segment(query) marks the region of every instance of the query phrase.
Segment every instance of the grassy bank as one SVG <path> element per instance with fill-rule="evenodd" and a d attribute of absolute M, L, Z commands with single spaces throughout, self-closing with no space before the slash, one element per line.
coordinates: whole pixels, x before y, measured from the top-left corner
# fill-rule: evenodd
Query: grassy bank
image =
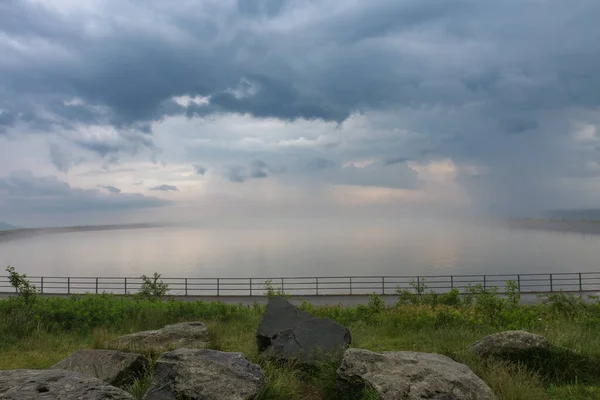
<path fill-rule="evenodd" d="M 399 304 L 388 308 L 374 295 L 368 305 L 355 307 L 330 306 L 314 307 L 306 303 L 301 308 L 315 316 L 331 318 L 350 328 L 353 336 L 352 346 L 377 351 L 409 350 L 441 353 L 468 365 L 491 386 L 501 399 L 600 399 L 600 356 L 600 304 L 583 304 L 579 299 L 558 293 L 542 304 L 520 307 L 515 296 L 504 299 L 487 290 L 475 288 L 469 296 L 459 296 L 455 293 L 442 296 L 423 293 L 420 297 L 407 292 L 399 293 Z M 218 303 L 167 301 L 144 299 L 119 299 L 109 295 L 87 295 L 68 298 L 37 298 L 0 300 L 0 369 L 45 368 L 54 364 L 76 349 L 101 347 L 106 339 L 125 333 L 162 327 L 166 324 L 200 319 L 208 324 L 212 348 L 225 351 L 242 351 L 251 360 L 262 365 L 267 375 L 267 385 L 259 399 L 335 399 L 335 372 L 339 362 L 333 361 L 310 371 L 302 370 L 289 366 L 277 366 L 258 358 L 254 335 L 264 310 L 263 306 L 237 306 Z M 551 360 L 550 368 L 545 370 L 497 361 L 484 361 L 470 354 L 469 345 L 488 334 L 509 329 L 522 329 L 541 334 L 555 344 L 575 349 L 580 357 L 575 360 Z M 127 390 L 139 396 L 145 384 L 143 380 Z M 368 392 L 363 398 L 372 398 Z"/>

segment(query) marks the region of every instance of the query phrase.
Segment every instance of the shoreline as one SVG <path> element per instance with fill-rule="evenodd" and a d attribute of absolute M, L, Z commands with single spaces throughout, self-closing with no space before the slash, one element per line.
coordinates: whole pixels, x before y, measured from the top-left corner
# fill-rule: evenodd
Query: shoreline
<path fill-rule="evenodd" d="M 593 220 L 577 221 L 572 220 L 538 219 L 509 219 L 507 222 L 508 227 L 512 229 L 517 229 L 538 230 L 558 232 L 600 235 L 600 221 Z"/>
<path fill-rule="evenodd" d="M 162 226 L 157 224 L 139 223 L 133 224 L 122 224 L 100 225 L 79 226 L 63 227 L 37 228 L 24 228 L 0 231 L 0 243 L 11 240 L 34 237 L 37 236 L 55 234 L 81 232 L 89 232 L 111 230 L 140 229 L 157 227 Z"/>

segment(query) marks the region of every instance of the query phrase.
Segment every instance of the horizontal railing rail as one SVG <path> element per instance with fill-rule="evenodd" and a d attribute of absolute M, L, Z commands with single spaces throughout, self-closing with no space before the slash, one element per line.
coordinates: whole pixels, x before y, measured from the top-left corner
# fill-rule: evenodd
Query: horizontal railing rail
<path fill-rule="evenodd" d="M 600 292 L 600 272 L 579 272 L 577 273 L 542 273 L 508 274 L 393 276 L 349 276 L 327 277 L 277 277 L 233 278 L 161 278 L 170 288 L 169 294 L 179 296 L 264 296 L 270 288 L 275 291 L 282 291 L 292 295 L 364 295 L 372 293 L 383 295 L 391 295 L 400 290 L 409 290 L 415 292 L 418 286 L 429 292 L 445 293 L 455 288 L 464 294 L 471 286 L 480 285 L 485 288 L 497 288 L 499 294 L 506 293 L 508 282 L 512 281 L 517 291 L 521 293 L 543 293 L 559 291 L 572 292 Z M 91 293 L 95 294 L 108 293 L 126 295 L 138 293 L 143 283 L 142 277 L 52 277 L 30 276 L 29 280 L 41 293 L 62 295 Z M 7 276 L 0 276 L 0 294 L 16 293 L 11 285 Z"/>

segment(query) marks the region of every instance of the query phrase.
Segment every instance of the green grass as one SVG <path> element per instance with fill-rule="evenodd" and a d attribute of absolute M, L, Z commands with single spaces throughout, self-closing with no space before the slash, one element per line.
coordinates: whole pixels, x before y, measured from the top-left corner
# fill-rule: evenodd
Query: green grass
<path fill-rule="evenodd" d="M 600 387 L 597 386 L 595 387 L 576 384 L 576 385 L 559 386 L 555 386 L 551 387 L 548 391 L 550 398 L 555 399 L 584 400 L 594 400 L 600 398 Z"/>
<path fill-rule="evenodd" d="M 561 293 L 546 303 L 529 306 L 518 306 L 487 291 L 473 293 L 473 298 L 457 303 L 454 297 L 412 297 L 402 294 L 403 304 L 386 309 L 374 296 L 369 305 L 356 307 L 329 306 L 315 307 L 305 303 L 302 308 L 315 316 L 331 318 L 349 327 L 353 337 L 352 346 L 377 351 L 419 351 L 440 353 L 467 365 L 489 385 L 502 400 L 529 400 L 600 399 L 600 305 L 583 303 Z M 106 339 L 139 330 L 159 328 L 169 323 L 199 320 L 207 322 L 210 336 L 210 347 L 217 350 L 242 352 L 253 362 L 260 364 L 265 371 L 266 385 L 256 400 L 279 399 L 338 399 L 335 382 L 339 360 L 333 360 L 309 370 L 290 365 L 275 364 L 259 357 L 255 341 L 255 332 L 264 311 L 264 306 L 239 306 L 216 303 L 119 299 L 106 295 L 95 296 L 89 295 L 65 299 L 51 298 L 38 298 L 28 303 L 16 299 L 0 300 L 0 369 L 33 368 L 47 368 L 79 348 L 101 348 Z M 536 361 L 534 355 L 522 362 L 481 359 L 471 354 L 469 345 L 488 334 L 509 329 L 523 329 L 544 335 L 553 343 L 574 350 L 565 353 L 557 352 L 545 359 L 546 367 Z M 140 399 L 151 381 L 151 370 L 125 389 Z M 378 398 L 369 387 L 356 397 L 362 400 Z"/>

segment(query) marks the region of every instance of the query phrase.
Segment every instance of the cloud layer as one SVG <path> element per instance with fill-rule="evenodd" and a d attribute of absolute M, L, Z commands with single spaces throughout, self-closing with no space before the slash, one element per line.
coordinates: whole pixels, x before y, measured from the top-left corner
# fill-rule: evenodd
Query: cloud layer
<path fill-rule="evenodd" d="M 6 207 L 17 213 L 62 213 L 103 210 L 108 211 L 142 208 L 161 207 L 169 204 L 168 201 L 133 193 L 122 193 L 119 189 L 109 186 L 104 188 L 114 195 L 106 195 L 95 189 L 81 189 L 73 188 L 67 183 L 59 180 L 52 176 L 34 176 L 29 170 L 11 172 L 8 177 L 0 179 L 0 192 L 3 196 Z"/>
<path fill-rule="evenodd" d="M 199 0 L 173 6 L 157 0 L 124 2 L 113 0 L 68 1 L 8 0 L 0 3 L 0 151 L 0 175 L 7 186 L 13 170 L 26 168 L 47 177 L 47 170 L 82 190 L 105 189 L 171 191 L 175 201 L 192 201 L 208 193 L 241 193 L 289 190 L 290 186 L 324 196 L 316 187 L 357 186 L 365 191 L 382 188 L 437 198 L 440 204 L 462 199 L 465 207 L 532 213 L 539 209 L 592 206 L 600 202 L 600 124 L 600 54 L 599 1 L 582 0 L 574 4 L 558 0 L 485 2 L 473 0 L 422 1 L 418 0 L 333 1 Z M 440 191 L 457 195 L 452 200 L 439 195 Z M 90 179 L 90 171 L 105 171 Z"/>

